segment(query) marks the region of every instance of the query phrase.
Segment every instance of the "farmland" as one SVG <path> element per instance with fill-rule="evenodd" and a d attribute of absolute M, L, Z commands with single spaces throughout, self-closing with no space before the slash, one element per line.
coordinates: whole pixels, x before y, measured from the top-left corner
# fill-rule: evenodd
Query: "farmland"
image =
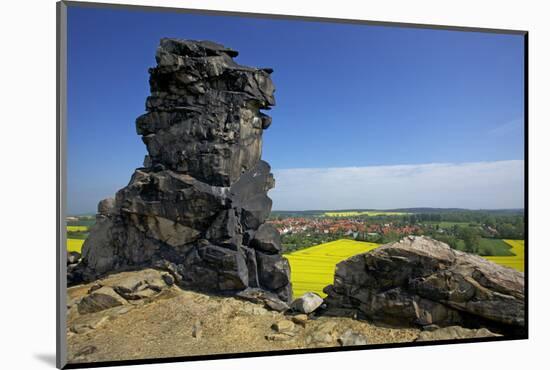
<path fill-rule="evenodd" d="M 291 268 L 291 279 L 293 286 L 293 295 L 297 297 L 308 291 L 314 292 L 322 296 L 327 296 L 322 291 L 323 288 L 333 282 L 335 267 L 337 263 L 354 255 L 370 251 L 378 247 L 378 244 L 357 241 L 346 239 L 342 239 L 331 242 L 322 244 L 284 255 L 289 261 Z"/>
<path fill-rule="evenodd" d="M 336 212 L 325 212 L 323 216 L 330 217 L 346 217 L 367 216 L 399 216 L 408 214 L 409 213 L 399 212 L 376 211 L 338 211 Z"/>
<path fill-rule="evenodd" d="M 511 252 L 515 254 L 512 256 L 497 256 L 483 257 L 491 261 L 501 265 L 513 268 L 519 271 L 524 271 L 524 240 L 504 240 L 504 242 L 508 244 L 512 247 Z"/>
<path fill-rule="evenodd" d="M 67 225 L 67 251 L 75 251 L 80 253 L 83 244 L 85 240 L 89 234 L 89 226 L 85 225 Z"/>

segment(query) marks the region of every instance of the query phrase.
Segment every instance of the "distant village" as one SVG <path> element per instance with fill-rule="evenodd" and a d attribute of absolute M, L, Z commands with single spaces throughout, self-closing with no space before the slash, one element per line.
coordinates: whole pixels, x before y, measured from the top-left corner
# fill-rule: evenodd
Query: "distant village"
<path fill-rule="evenodd" d="M 391 233 L 401 234 L 399 235 L 421 234 L 423 230 L 418 225 L 401 225 L 391 222 L 367 224 L 364 219 L 344 218 L 315 218 L 290 217 L 282 219 L 268 221 L 277 228 L 281 235 L 296 233 L 337 234 L 348 236 L 354 238 L 358 238 L 358 236 L 369 236 L 374 237 Z"/>

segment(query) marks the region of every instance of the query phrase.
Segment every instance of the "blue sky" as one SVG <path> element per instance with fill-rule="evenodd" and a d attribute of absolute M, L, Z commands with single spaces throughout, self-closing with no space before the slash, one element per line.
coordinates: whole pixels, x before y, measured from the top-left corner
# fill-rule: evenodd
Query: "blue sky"
<path fill-rule="evenodd" d="M 139 167 L 146 152 L 134 125 L 135 118 L 143 113 L 149 86 L 147 69 L 155 64 L 154 56 L 160 37 L 170 37 L 213 40 L 239 51 L 238 63 L 273 68 L 277 104 L 269 113 L 273 118 L 273 125 L 264 132 L 263 158 L 271 164 L 277 179 L 277 186 L 270 194 L 274 200 L 274 209 L 365 208 L 387 208 L 413 206 L 488 208 L 523 207 L 523 166 L 516 165 L 523 160 L 523 36 L 312 22 L 68 7 L 68 213 L 93 212 L 98 201 L 126 185 L 134 168 Z M 387 168 L 377 175 L 393 173 L 393 166 L 409 165 L 424 171 L 435 163 L 457 168 L 470 164 L 478 171 L 478 163 L 487 163 L 479 188 L 463 189 L 461 194 L 437 193 L 443 184 L 432 189 L 433 197 L 418 196 L 426 189 L 421 187 L 402 204 L 395 204 L 395 194 L 389 191 L 379 193 L 380 182 L 377 188 L 367 186 L 373 175 L 372 168 Z M 348 168 L 363 169 L 364 178 L 358 179 L 365 187 L 347 189 L 338 181 L 321 190 L 312 182 L 303 196 L 289 185 L 298 178 L 300 168 L 305 181 L 312 178 L 309 170 L 333 174 L 333 178 L 349 175 Z M 493 163 L 509 164 L 510 184 L 499 178 Z M 351 199 L 338 201 L 343 191 L 356 193 L 357 205 L 349 207 Z M 503 190 L 499 197 L 483 191 L 488 183 Z M 412 180 L 402 178 L 402 189 Z M 408 204 L 415 199 L 423 204 Z M 335 169 L 342 169 L 340 175 L 335 175 Z M 363 194 L 378 194 L 374 198 Z M 426 180 L 420 176 L 419 185 Z"/>

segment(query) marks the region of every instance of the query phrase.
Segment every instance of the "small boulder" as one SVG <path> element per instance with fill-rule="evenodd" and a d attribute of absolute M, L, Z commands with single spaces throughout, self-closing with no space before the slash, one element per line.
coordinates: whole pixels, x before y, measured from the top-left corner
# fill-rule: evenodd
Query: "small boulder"
<path fill-rule="evenodd" d="M 202 323 L 198 320 L 193 324 L 192 333 L 193 338 L 195 338 L 199 340 L 202 338 Z"/>
<path fill-rule="evenodd" d="M 162 277 L 165 283 L 169 286 L 173 285 L 175 282 L 175 280 L 173 276 L 169 274 L 163 274 Z"/>
<path fill-rule="evenodd" d="M 343 346 L 367 345 L 367 338 L 363 335 L 362 334 L 353 332 L 350 328 L 342 334 L 338 340 L 338 342 Z"/>
<path fill-rule="evenodd" d="M 264 302 L 266 306 L 267 307 L 272 310 L 279 312 L 283 312 L 287 311 L 290 307 L 287 303 L 277 298 L 266 298 Z"/>
<path fill-rule="evenodd" d="M 100 327 L 106 323 L 109 319 L 109 316 L 92 317 L 95 316 L 91 314 L 92 318 L 87 318 L 84 315 L 85 320 L 80 320 L 72 324 L 70 328 L 70 331 L 76 334 L 84 334 Z"/>
<path fill-rule="evenodd" d="M 308 320 L 308 316 L 305 314 L 300 314 L 293 316 L 291 319 L 294 323 L 302 326 L 305 327 L 306 323 Z"/>
<path fill-rule="evenodd" d="M 89 325 L 85 324 L 80 324 L 79 323 L 71 325 L 70 329 L 70 333 L 71 332 L 75 334 L 84 334 L 89 332 L 93 330 Z"/>
<path fill-rule="evenodd" d="M 264 315 L 268 313 L 268 310 L 262 307 L 254 306 L 251 311 L 252 315 L 261 316 L 259 315 Z"/>
<path fill-rule="evenodd" d="M 246 314 L 257 316 L 259 316 L 264 315 L 268 313 L 268 310 L 263 307 L 253 304 L 248 303 L 243 306 L 242 311 Z"/>
<path fill-rule="evenodd" d="M 274 334 L 269 334 L 265 336 L 266 340 L 273 341 L 287 341 L 293 339 L 294 335 L 293 333 L 272 333 Z"/>
<path fill-rule="evenodd" d="M 110 284 L 115 291 L 119 294 L 132 293 L 144 284 L 143 280 L 139 274 L 133 274 L 131 275 L 127 275 L 121 278 L 116 280 Z"/>
<path fill-rule="evenodd" d="M 326 345 L 331 344 L 334 340 L 334 339 L 330 334 L 321 332 L 313 332 L 313 333 L 307 336 L 305 341 L 307 345 L 313 345 L 317 346 L 322 345 Z"/>
<path fill-rule="evenodd" d="M 147 287 L 146 288 L 137 290 L 138 291 L 126 293 L 127 292 L 120 292 L 121 296 L 128 300 L 138 300 L 143 299 L 150 298 L 158 294 L 158 291 Z"/>
<path fill-rule="evenodd" d="M 312 292 L 308 292 L 303 295 L 292 302 L 291 307 L 294 310 L 303 313 L 308 314 L 314 311 L 318 308 L 323 304 L 323 299 L 318 295 Z"/>
<path fill-rule="evenodd" d="M 295 326 L 293 322 L 288 320 L 282 320 L 272 325 L 272 329 L 280 333 L 281 332 L 291 332 L 294 330 Z"/>
<path fill-rule="evenodd" d="M 82 255 L 78 252 L 74 251 L 67 253 L 67 265 L 71 265 L 75 264 L 80 260 L 81 256 Z"/>
<path fill-rule="evenodd" d="M 77 351 L 76 352 L 74 356 L 76 358 L 86 356 L 94 353 L 97 351 L 97 347 L 96 347 L 92 345 L 88 345 L 83 347 Z"/>
<path fill-rule="evenodd" d="M 121 306 L 127 303 L 124 299 L 115 292 L 112 288 L 108 287 L 101 287 L 90 294 L 82 298 L 78 304 L 78 312 L 81 314 L 85 314 L 97 312 L 114 307 Z"/>
<path fill-rule="evenodd" d="M 128 300 L 138 300 L 152 297 L 164 289 L 166 286 L 165 278 L 157 270 L 147 269 L 142 271 L 130 273 L 123 273 L 111 277 L 105 280 L 104 283 L 111 286 L 118 294 Z"/>
<path fill-rule="evenodd" d="M 282 312 L 286 311 L 290 308 L 287 303 L 278 298 L 275 294 L 271 293 L 255 288 L 248 288 L 242 291 L 241 291 L 236 294 L 237 297 L 254 303 L 263 303 L 266 307 L 270 309 L 278 312 Z"/>

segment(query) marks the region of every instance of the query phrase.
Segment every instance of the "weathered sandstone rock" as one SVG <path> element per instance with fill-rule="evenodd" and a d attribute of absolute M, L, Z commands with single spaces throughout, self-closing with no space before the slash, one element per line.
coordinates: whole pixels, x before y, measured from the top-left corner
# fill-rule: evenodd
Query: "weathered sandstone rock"
<path fill-rule="evenodd" d="M 275 229 L 264 223 L 270 214 L 272 202 L 267 193 L 275 184 L 268 164 L 261 160 L 262 132 L 271 124 L 271 118 L 260 111 L 274 105 L 274 87 L 270 77 L 271 70 L 241 66 L 233 60 L 237 52 L 212 42 L 162 39 L 156 55 L 157 66 L 149 70 L 151 94 L 146 101 L 147 113 L 137 118 L 136 127 L 148 150 L 143 167 L 136 169 L 127 186 L 117 192 L 115 197 L 99 202 L 97 221 L 83 247 L 82 259 L 68 277 L 70 284 L 93 280 L 105 274 L 123 270 L 153 267 L 168 270 L 177 285 L 213 291 L 232 293 L 255 287 L 272 293 L 283 301 L 289 301 L 291 296 L 288 261 L 281 255 L 280 237 Z"/>
<path fill-rule="evenodd" d="M 442 328 L 431 331 L 425 331 L 421 332 L 416 340 L 417 342 L 426 341 L 446 340 L 459 339 L 482 338 L 491 337 L 495 337 L 502 336 L 492 332 L 485 328 L 477 329 L 469 329 L 458 326 L 450 326 L 448 327 Z"/>
<path fill-rule="evenodd" d="M 325 300 L 330 308 L 355 308 L 371 319 L 394 323 L 400 323 L 424 326 L 434 324 L 443 326 L 452 325 L 478 325 L 483 322 L 509 329 L 523 328 L 525 324 L 524 301 L 524 276 L 521 272 L 492 263 L 478 256 L 454 250 L 445 244 L 427 237 L 410 236 L 398 242 L 388 244 L 367 253 L 354 256 L 338 264 L 333 284 L 324 289 L 328 296 Z"/>

